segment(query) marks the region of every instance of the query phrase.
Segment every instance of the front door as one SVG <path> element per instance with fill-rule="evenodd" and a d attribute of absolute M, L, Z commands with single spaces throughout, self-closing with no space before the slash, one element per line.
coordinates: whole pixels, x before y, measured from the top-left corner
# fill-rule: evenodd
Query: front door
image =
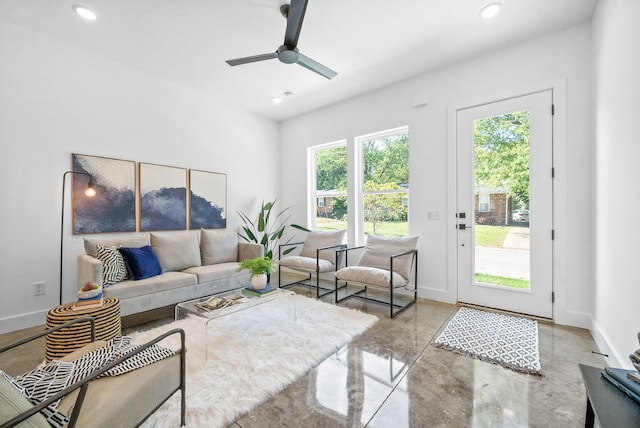
<path fill-rule="evenodd" d="M 458 301 L 548 318 L 552 318 L 552 132 L 552 91 L 549 90 L 510 99 L 458 110 L 456 114 L 457 150 L 457 259 Z"/>

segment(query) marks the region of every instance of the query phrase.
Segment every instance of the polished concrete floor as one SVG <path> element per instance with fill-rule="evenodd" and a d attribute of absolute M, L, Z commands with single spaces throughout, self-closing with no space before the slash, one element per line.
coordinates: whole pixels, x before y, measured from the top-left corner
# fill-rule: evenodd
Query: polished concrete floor
<path fill-rule="evenodd" d="M 392 320 L 388 318 L 388 310 L 379 305 L 352 299 L 340 304 L 378 316 L 380 320 L 362 335 L 327 359 L 291 385 L 232 424 L 233 428 L 272 427 L 502 427 L 584 427 L 585 393 L 577 363 L 603 367 L 603 358 L 593 353 L 597 348 L 588 331 L 539 322 L 540 359 L 544 377 L 522 374 L 434 347 L 432 343 L 455 311 L 457 306 L 422 300 Z M 42 360 L 44 352 L 40 344 L 6 360 L 0 360 L 0 367 L 9 372 L 32 368 L 32 361 Z M 172 317 L 172 311 L 167 310 L 123 319 L 125 327 L 132 327 L 155 317 Z M 20 334 L 0 335 L 0 346 Z M 296 292 L 313 296 L 310 288 L 294 287 Z M 330 301 L 331 296 L 322 299 Z"/>
<path fill-rule="evenodd" d="M 251 412 L 235 421 L 237 427 L 417 427 L 583 427 L 586 397 L 577 363 L 604 367 L 604 359 L 591 351 L 598 350 L 588 331 L 539 321 L 540 358 L 544 377 L 523 374 L 434 347 L 432 343 L 456 310 L 457 306 L 422 300 L 392 320 L 388 316 L 388 310 L 382 306 L 351 298 L 340 304 L 378 316 L 380 320 L 362 335 L 313 369 L 309 373 Z M 298 292 L 309 293 L 308 289 L 299 288 Z"/>

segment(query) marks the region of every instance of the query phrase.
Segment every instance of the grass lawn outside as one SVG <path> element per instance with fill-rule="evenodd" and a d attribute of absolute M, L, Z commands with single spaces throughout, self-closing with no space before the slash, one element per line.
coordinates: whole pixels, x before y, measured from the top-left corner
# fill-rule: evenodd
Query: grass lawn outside
<path fill-rule="evenodd" d="M 521 279 L 510 278 L 483 274 L 475 273 L 475 281 L 480 283 L 498 285 L 514 288 L 525 289 L 530 289 L 530 281 Z"/>
<path fill-rule="evenodd" d="M 509 232 L 509 227 L 500 226 L 482 225 L 477 224 L 475 227 L 475 242 L 476 246 L 491 247 L 495 247 L 502 248 L 505 240 Z"/>

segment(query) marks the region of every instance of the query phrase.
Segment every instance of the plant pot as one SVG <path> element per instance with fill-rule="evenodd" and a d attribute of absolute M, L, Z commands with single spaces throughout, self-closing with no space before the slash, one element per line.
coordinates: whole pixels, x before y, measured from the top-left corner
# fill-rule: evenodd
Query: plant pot
<path fill-rule="evenodd" d="M 262 289 L 266 286 L 267 282 L 267 276 L 264 274 L 257 274 L 252 276 L 251 281 L 253 288 L 257 290 L 261 290 Z"/>

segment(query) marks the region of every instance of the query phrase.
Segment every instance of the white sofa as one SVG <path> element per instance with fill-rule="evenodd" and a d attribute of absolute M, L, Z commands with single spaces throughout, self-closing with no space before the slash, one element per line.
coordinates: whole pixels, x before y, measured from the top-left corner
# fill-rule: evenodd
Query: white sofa
<path fill-rule="evenodd" d="M 165 232 L 156 232 L 129 234 L 121 237 L 108 237 L 84 238 L 85 253 L 78 256 L 77 284 L 80 290 L 87 281 L 103 286 L 105 266 L 98 256 L 98 245 L 110 248 L 132 247 L 137 248 L 150 245 L 158 260 L 162 269 L 162 274 L 139 280 L 126 279 L 103 287 L 105 297 L 117 297 L 120 301 L 121 316 L 124 316 L 154 309 L 196 298 L 240 288 L 249 284 L 250 273 L 246 271 L 237 272 L 239 261 L 264 255 L 262 245 L 239 241 L 238 235 L 234 232 L 223 230 L 207 230 L 203 229 Z M 102 257 L 106 264 L 112 263 Z"/>

